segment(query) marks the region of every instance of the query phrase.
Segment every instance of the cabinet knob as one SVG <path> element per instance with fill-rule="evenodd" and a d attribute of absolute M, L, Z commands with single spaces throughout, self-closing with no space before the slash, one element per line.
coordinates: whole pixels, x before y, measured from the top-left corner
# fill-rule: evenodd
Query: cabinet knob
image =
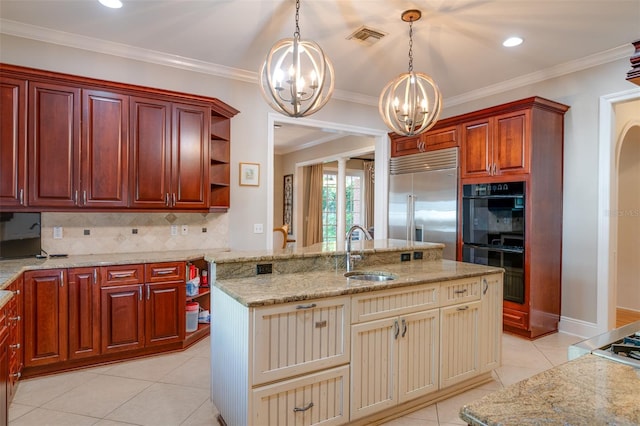
<path fill-rule="evenodd" d="M 14 378 L 20 378 L 21 376 L 21 372 L 17 372 L 10 375 L 10 376 Z"/>
<path fill-rule="evenodd" d="M 11 317 L 9 319 L 10 321 L 14 321 L 16 322 L 21 320 L 21 316 L 17 315 L 19 316 Z"/>
<path fill-rule="evenodd" d="M 17 344 L 13 344 L 9 345 L 9 349 L 10 348 L 14 350 L 20 349 L 21 346 L 20 343 L 15 343 Z"/>

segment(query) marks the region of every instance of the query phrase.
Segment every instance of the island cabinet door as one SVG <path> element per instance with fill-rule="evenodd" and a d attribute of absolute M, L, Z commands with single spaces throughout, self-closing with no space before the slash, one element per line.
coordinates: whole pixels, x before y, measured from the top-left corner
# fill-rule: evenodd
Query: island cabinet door
<path fill-rule="evenodd" d="M 348 297 L 304 301 L 299 303 L 254 309 L 254 320 L 253 385 L 287 378 L 297 375 L 349 363 L 350 356 L 349 329 L 350 302 Z"/>
<path fill-rule="evenodd" d="M 399 403 L 405 402 L 438 390 L 439 350 L 439 318 L 440 314 L 438 308 L 428 311 L 409 315 L 400 318 L 400 333 L 398 338 L 399 346 L 398 354 L 399 362 L 398 384 L 399 392 Z"/>
<path fill-rule="evenodd" d="M 349 368 L 347 365 L 307 375 L 294 379 L 256 388 L 253 392 L 253 402 L 254 412 L 252 424 L 266 426 L 321 425 L 326 426 L 346 424 L 349 419 Z"/>
<path fill-rule="evenodd" d="M 354 420 L 396 405 L 398 400 L 397 353 L 398 349 L 397 338 L 399 337 L 400 329 L 398 317 L 368 322 L 352 326 L 351 399 L 350 419 Z"/>
<path fill-rule="evenodd" d="M 479 335 L 479 326 L 480 300 L 469 303 L 449 306 L 441 309 L 441 328 L 440 332 L 441 349 L 440 388 L 444 388 L 472 377 L 478 373 L 479 367 L 478 353 Z"/>
<path fill-rule="evenodd" d="M 482 284 L 482 288 L 479 335 L 479 360 L 481 372 L 490 371 L 500 366 L 501 358 L 503 295 L 503 274 L 496 274 L 483 277 Z"/>

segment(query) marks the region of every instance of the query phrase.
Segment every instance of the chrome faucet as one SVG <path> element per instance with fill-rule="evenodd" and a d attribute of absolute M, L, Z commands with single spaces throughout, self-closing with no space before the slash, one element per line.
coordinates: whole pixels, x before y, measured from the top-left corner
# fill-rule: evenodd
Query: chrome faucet
<path fill-rule="evenodd" d="M 366 229 L 359 225 L 353 225 L 348 231 L 346 235 L 346 271 L 350 272 L 353 266 L 353 261 L 363 258 L 359 255 L 351 255 L 351 242 L 354 231 L 359 230 L 363 231 L 365 238 L 369 240 L 373 239 L 370 233 Z"/>

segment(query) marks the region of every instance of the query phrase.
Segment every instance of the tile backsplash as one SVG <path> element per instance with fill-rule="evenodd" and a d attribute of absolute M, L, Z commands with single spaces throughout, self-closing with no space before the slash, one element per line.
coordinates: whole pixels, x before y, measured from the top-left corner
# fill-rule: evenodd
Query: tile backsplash
<path fill-rule="evenodd" d="M 218 213 L 165 213 L 42 213 L 41 222 L 41 237 L 42 249 L 51 254 L 62 253 L 72 255 L 183 250 L 196 250 L 228 247 L 228 214 Z M 57 226 L 61 228 L 62 238 L 54 240 L 54 230 Z M 172 235 L 171 225 L 176 225 L 176 235 Z"/>

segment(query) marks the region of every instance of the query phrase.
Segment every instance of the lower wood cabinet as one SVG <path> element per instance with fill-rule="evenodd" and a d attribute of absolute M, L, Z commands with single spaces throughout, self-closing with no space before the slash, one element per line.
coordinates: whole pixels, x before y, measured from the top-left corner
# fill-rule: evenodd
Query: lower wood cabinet
<path fill-rule="evenodd" d="M 103 358 L 115 354 L 151 348 L 145 353 L 153 353 L 155 347 L 170 345 L 181 345 L 185 337 L 185 303 L 186 298 L 185 279 L 186 262 L 165 262 L 161 263 L 29 271 L 24 273 L 24 367 L 46 372 L 75 365 L 87 365 L 87 360 L 98 362 Z M 21 345 L 9 345 L 13 378 L 18 379 L 22 365 Z M 20 307 L 10 315 L 9 325 L 20 323 Z M 15 326 L 16 339 L 22 338 L 17 333 L 22 328 Z M 23 281 L 17 281 L 14 286 L 21 286 Z M 22 303 L 21 298 L 14 297 L 17 303 Z"/>
<path fill-rule="evenodd" d="M 7 344 L 9 353 L 8 400 L 12 400 L 17 389 L 17 385 L 18 381 L 21 376 L 24 364 L 24 357 L 23 355 L 24 349 L 23 326 L 24 322 L 23 299 L 24 295 L 23 276 L 20 276 L 8 285 L 6 289 L 12 292 L 13 296 L 6 306 L 7 310 L 7 325 L 9 333 Z"/>
<path fill-rule="evenodd" d="M 9 332 L 6 322 L 6 317 L 7 313 L 5 309 L 4 311 L 0 316 L 0 396 L 0 426 L 6 426 L 8 422 L 9 388 L 9 346 L 8 348 Z"/>

